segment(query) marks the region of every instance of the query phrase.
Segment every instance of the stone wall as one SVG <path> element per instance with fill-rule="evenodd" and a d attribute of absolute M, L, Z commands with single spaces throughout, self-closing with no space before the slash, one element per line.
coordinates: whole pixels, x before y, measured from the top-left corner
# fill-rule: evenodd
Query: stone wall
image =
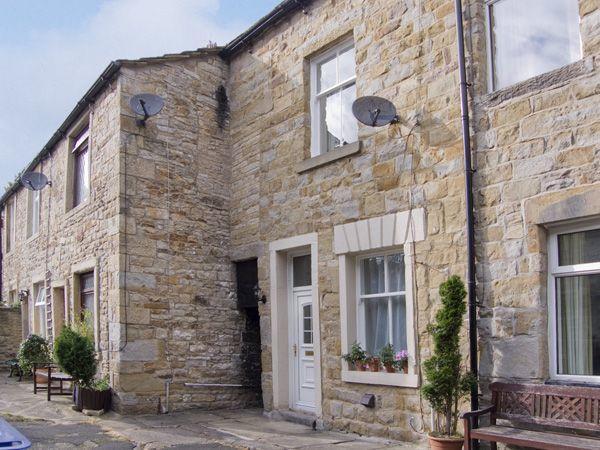
<path fill-rule="evenodd" d="M 236 408 L 259 404 L 258 395 L 248 388 L 216 387 L 188 387 L 185 383 L 243 384 L 242 335 L 245 329 L 245 316 L 237 309 L 232 266 L 229 259 L 230 152 L 228 147 L 227 122 L 220 122 L 217 117 L 218 104 L 216 93 L 227 77 L 227 66 L 215 50 L 208 50 L 204 56 L 150 64 L 130 64 L 123 67 L 120 82 L 122 92 L 120 117 L 122 156 L 121 181 L 124 206 L 121 227 L 122 294 L 124 303 L 121 312 L 121 331 L 118 375 L 115 384 L 118 392 L 116 406 L 122 412 L 155 412 L 165 401 L 165 381 L 171 381 L 169 409 L 193 408 Z M 140 92 L 154 92 L 165 100 L 163 112 L 149 120 L 144 128 L 137 127 L 127 106 L 130 96 Z"/>
<path fill-rule="evenodd" d="M 427 411 L 421 416 L 418 389 L 345 383 L 341 379 L 341 340 L 338 257 L 332 249 L 333 226 L 422 206 L 427 210 L 427 240 L 415 244 L 419 351 L 418 359 L 429 356 L 429 338 L 425 330 L 439 304 L 438 285 L 449 274 L 465 275 L 465 253 L 459 250 L 465 243 L 462 160 L 453 1 L 398 2 L 312 1 L 305 14 L 298 12 L 232 57 L 230 74 L 231 132 L 233 159 L 232 228 L 232 255 L 247 257 L 257 251 L 259 258 L 259 277 L 262 291 L 270 292 L 268 244 L 274 240 L 314 232 L 318 233 L 318 296 L 320 303 L 322 418 L 326 426 L 362 433 L 412 440 L 423 439 L 408 426 L 411 418 L 416 427 L 428 422 Z M 356 46 L 357 96 L 378 95 L 393 101 L 404 119 L 420 114 L 422 124 L 408 141 L 404 137 L 412 125 L 378 129 L 359 127 L 360 153 L 302 173 L 296 172 L 296 164 L 310 156 L 308 60 L 311 56 L 350 34 Z M 263 352 L 263 387 L 265 407 L 272 410 L 272 342 L 278 338 L 271 329 L 271 304 L 260 305 Z M 374 410 L 358 405 L 364 393 L 375 393 L 378 399 Z"/>
<path fill-rule="evenodd" d="M 2 274 L 3 298 L 7 298 L 11 291 L 29 290 L 29 298 L 22 303 L 24 335 L 32 331 L 34 307 L 33 290 L 34 283 L 45 281 L 50 294 L 58 287 L 63 288 L 67 299 L 67 318 L 72 318 L 79 309 L 74 303 L 75 299 L 73 288 L 77 272 L 81 269 L 97 271 L 97 298 L 99 311 L 97 324 L 98 348 L 103 374 L 109 373 L 112 353 L 108 346 L 110 318 L 119 312 L 114 308 L 118 301 L 118 215 L 119 211 L 118 152 L 119 145 L 118 126 L 118 87 L 114 82 L 107 86 L 87 112 L 83 114 L 49 155 L 32 170 L 44 172 L 52 183 L 41 191 L 40 221 L 39 233 L 27 238 L 27 190 L 21 187 L 11 198 L 16 201 L 16 239 L 11 252 L 3 255 Z M 67 159 L 70 152 L 70 136 L 87 120 L 90 128 L 90 141 L 91 191 L 87 201 L 71 209 L 66 200 L 69 184 L 67 173 Z M 49 302 L 54 298 L 48 295 Z"/>
<path fill-rule="evenodd" d="M 478 255 L 478 296 L 482 306 L 480 310 L 480 329 L 481 375 L 484 382 L 501 379 L 543 381 L 549 378 L 547 274 L 547 247 L 546 238 L 548 226 L 599 215 L 600 209 L 592 198 L 600 193 L 600 74 L 597 69 L 600 53 L 600 10 L 596 2 L 580 0 L 580 7 L 583 59 L 570 65 L 489 94 L 484 70 L 486 57 L 481 35 L 476 34 L 484 22 L 483 9 L 473 6 L 471 27 L 473 48 L 471 72 L 476 83 L 473 87 L 473 112 L 477 171 L 475 176 Z"/>
<path fill-rule="evenodd" d="M 7 306 L 0 306 L 0 362 L 17 357 L 16 356 L 22 339 L 21 312 L 19 307 Z M 7 368 L 7 366 L 2 366 L 3 368 Z"/>

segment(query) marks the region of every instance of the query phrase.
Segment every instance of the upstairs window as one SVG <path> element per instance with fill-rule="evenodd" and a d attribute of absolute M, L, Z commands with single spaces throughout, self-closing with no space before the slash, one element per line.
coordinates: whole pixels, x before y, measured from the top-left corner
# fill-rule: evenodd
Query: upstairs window
<path fill-rule="evenodd" d="M 489 37 L 491 58 L 492 85 L 493 89 L 499 89 L 552 70 L 576 61 L 582 57 L 579 24 L 579 2 L 575 0 L 487 0 Z"/>
<path fill-rule="evenodd" d="M 90 164 L 89 141 L 89 132 L 87 127 L 75 137 L 72 151 L 73 155 L 73 208 L 84 202 L 88 199 L 90 191 Z"/>
<path fill-rule="evenodd" d="M 41 191 L 28 190 L 28 204 L 27 227 L 27 236 L 28 238 L 38 233 L 39 229 L 40 221 L 40 207 Z"/>
<path fill-rule="evenodd" d="M 91 320 L 90 326 L 91 324 L 93 327 L 94 319 L 94 298 L 95 294 L 94 285 L 94 271 L 79 274 L 79 281 L 80 293 L 79 291 L 80 303 L 81 319 Z"/>
<path fill-rule="evenodd" d="M 16 234 L 16 225 L 15 227 L 16 219 L 16 202 L 15 198 L 8 200 L 5 206 L 5 245 L 6 253 L 9 253 L 12 249 L 14 245 Z"/>
<path fill-rule="evenodd" d="M 593 228 L 562 229 L 550 235 L 549 244 L 549 269 L 550 274 L 549 287 L 549 301 L 551 364 L 554 378 L 584 381 L 600 381 L 600 226 Z"/>
<path fill-rule="evenodd" d="M 311 60 L 311 156 L 317 156 L 358 140 L 358 131 L 357 122 L 352 113 L 352 104 L 356 97 L 356 79 L 354 46 L 352 42 L 346 42 L 327 51 Z"/>

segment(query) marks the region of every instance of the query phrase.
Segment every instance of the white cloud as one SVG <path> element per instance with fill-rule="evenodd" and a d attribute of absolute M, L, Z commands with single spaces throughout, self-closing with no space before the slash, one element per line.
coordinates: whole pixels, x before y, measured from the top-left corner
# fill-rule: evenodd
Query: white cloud
<path fill-rule="evenodd" d="M 70 28 L 38 30 L 18 45 L 0 45 L 0 90 L 0 188 L 10 181 L 39 151 L 87 89 L 111 60 L 125 58 L 135 58 L 189 50 L 205 46 L 209 40 L 224 44 L 243 29 L 243 24 L 232 23 L 225 28 L 216 24 L 215 18 L 220 0 L 110 0 L 103 3 L 95 15 L 83 22 L 72 23 Z"/>

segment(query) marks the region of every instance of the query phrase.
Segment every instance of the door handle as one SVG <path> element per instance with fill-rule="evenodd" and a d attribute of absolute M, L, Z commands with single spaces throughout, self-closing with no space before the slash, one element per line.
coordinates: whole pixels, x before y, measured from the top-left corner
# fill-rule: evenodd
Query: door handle
<path fill-rule="evenodd" d="M 293 347 L 293 352 L 294 356 L 297 356 L 297 345 L 295 344 L 293 344 L 292 349 Z"/>

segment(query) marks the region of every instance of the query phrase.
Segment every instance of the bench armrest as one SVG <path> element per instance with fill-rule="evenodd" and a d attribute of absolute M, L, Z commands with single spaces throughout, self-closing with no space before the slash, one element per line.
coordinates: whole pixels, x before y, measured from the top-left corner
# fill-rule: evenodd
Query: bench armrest
<path fill-rule="evenodd" d="M 478 417 L 495 411 L 495 406 L 491 406 L 486 408 L 474 411 L 465 412 L 460 415 L 460 418 L 465 419 L 469 419 L 473 417 Z"/>

